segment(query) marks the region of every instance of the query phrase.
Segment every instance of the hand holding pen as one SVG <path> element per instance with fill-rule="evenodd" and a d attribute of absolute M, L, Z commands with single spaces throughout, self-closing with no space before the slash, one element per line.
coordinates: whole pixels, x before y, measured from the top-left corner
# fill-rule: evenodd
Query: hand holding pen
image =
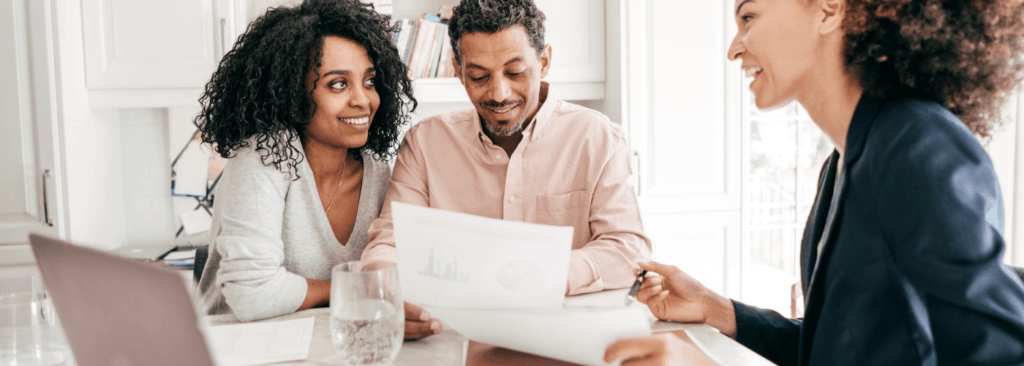
<path fill-rule="evenodd" d="M 647 273 L 646 270 L 641 269 L 637 276 L 637 278 L 631 288 L 627 295 L 625 304 L 628 306 L 629 305 L 636 300 L 636 297 L 639 290 Z"/>
<path fill-rule="evenodd" d="M 707 288 L 698 281 L 674 266 L 661 264 L 654 262 L 639 262 L 638 279 L 641 284 L 636 294 L 636 300 L 648 306 L 653 314 L 659 319 L 679 322 L 704 323 L 717 328 L 725 334 L 735 334 L 735 318 L 731 300 L 722 296 Z M 639 278 L 640 273 L 645 273 L 644 279 Z"/>

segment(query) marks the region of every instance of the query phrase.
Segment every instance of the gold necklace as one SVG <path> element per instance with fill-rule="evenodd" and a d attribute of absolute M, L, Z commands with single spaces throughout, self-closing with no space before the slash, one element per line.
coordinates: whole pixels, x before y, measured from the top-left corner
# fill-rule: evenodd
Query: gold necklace
<path fill-rule="evenodd" d="M 343 183 L 343 178 L 344 172 L 347 167 L 347 163 L 348 159 L 347 154 L 347 150 L 343 158 L 344 162 L 342 167 L 339 171 L 339 181 L 335 191 L 327 207 L 324 215 L 328 215 L 338 192 L 340 189 L 342 181 Z"/>

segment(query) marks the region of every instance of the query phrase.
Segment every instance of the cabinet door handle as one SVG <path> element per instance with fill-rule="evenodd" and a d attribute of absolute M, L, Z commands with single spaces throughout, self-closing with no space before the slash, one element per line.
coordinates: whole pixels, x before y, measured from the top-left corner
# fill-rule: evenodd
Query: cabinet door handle
<path fill-rule="evenodd" d="M 46 185 L 47 181 L 50 176 L 50 171 L 51 170 L 47 169 L 43 171 L 42 180 L 43 205 L 44 213 L 44 221 L 47 225 L 52 227 L 53 224 L 48 214 L 47 183 Z"/>

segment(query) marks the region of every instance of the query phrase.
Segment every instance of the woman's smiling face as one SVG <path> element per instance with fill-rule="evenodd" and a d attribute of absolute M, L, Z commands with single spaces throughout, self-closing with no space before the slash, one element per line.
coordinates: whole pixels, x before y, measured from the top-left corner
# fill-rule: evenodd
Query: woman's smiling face
<path fill-rule="evenodd" d="M 749 87 L 755 96 L 755 104 L 760 109 L 782 106 L 790 102 L 814 80 L 815 67 L 819 64 L 821 49 L 818 39 L 816 24 L 820 17 L 814 5 L 818 0 L 736 0 L 735 14 L 738 30 L 727 54 L 730 60 L 742 60 L 742 67 L 746 76 L 754 78 Z"/>
<path fill-rule="evenodd" d="M 315 107 L 313 116 L 305 131 L 305 138 L 314 140 L 319 143 L 337 148 L 359 148 L 366 144 L 369 129 L 376 111 L 381 101 L 374 85 L 376 71 L 365 49 L 357 43 L 345 38 L 334 36 L 326 36 L 323 41 L 322 61 L 317 74 L 311 73 L 308 81 Z M 315 79 L 318 73 L 319 80 Z"/>

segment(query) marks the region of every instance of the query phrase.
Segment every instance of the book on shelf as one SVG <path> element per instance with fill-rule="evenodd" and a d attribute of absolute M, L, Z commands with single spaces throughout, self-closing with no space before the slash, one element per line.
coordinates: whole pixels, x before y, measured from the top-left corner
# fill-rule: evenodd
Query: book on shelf
<path fill-rule="evenodd" d="M 426 56 L 422 56 L 425 40 L 430 32 L 430 26 L 424 24 L 427 23 L 422 15 L 416 25 L 416 36 L 410 45 L 410 53 L 406 65 L 407 65 L 410 78 L 414 78 L 418 75 L 416 71 L 421 59 Z"/>
<path fill-rule="evenodd" d="M 441 54 L 446 36 L 448 32 L 448 26 L 445 24 L 438 23 L 437 27 L 438 27 L 433 44 L 432 45 L 430 53 L 430 65 L 425 74 L 421 75 L 423 77 L 437 77 L 437 72 Z"/>
<path fill-rule="evenodd" d="M 407 62 L 410 42 L 410 38 L 415 36 L 414 35 L 416 28 L 413 24 L 413 22 L 408 19 L 402 19 L 397 22 L 399 30 L 394 37 L 394 41 L 402 62 Z"/>
<path fill-rule="evenodd" d="M 400 56 L 408 68 L 409 77 L 414 78 L 454 77 L 454 68 L 451 63 L 453 53 L 448 32 L 447 17 L 443 18 L 432 14 L 422 14 L 417 21 L 402 19 L 395 22 L 400 30 L 392 37 Z M 442 7 L 441 16 L 445 15 L 444 7 Z"/>

